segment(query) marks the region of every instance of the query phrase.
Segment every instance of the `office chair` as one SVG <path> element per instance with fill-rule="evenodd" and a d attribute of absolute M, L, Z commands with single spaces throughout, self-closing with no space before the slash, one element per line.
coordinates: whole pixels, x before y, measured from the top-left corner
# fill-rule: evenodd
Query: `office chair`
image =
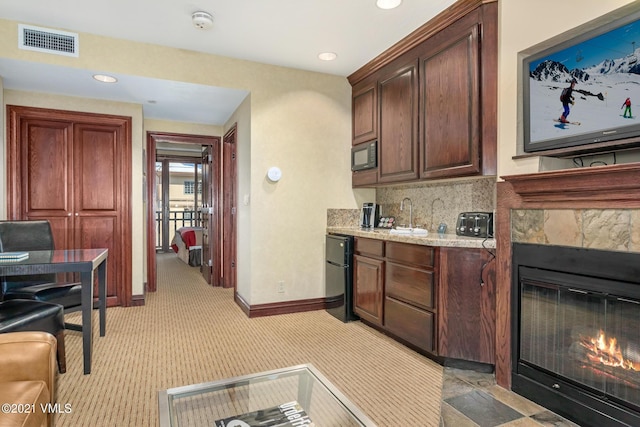
<path fill-rule="evenodd" d="M 81 310 L 81 282 L 58 282 L 55 274 L 32 274 L 32 275 L 0 277 L 0 291 L 2 295 L 2 300 L 25 299 L 53 303 L 63 305 L 65 314 Z M 52 230 L 49 222 L 45 220 L 36 220 L 34 221 L 0 221 L 0 252 L 48 250 L 54 251 L 54 244 Z M 81 325 L 66 323 L 66 328 L 76 330 L 83 330 Z"/>

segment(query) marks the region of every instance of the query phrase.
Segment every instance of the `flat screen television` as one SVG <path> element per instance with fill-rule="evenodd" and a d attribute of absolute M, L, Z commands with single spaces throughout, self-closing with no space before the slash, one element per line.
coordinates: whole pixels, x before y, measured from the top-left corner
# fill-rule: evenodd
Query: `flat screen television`
<path fill-rule="evenodd" d="M 528 152 L 589 145 L 595 143 L 640 137 L 640 10 L 631 14 L 590 30 L 554 46 L 522 58 L 523 95 L 522 99 L 524 151 Z M 562 97 L 564 89 L 570 87 L 574 81 L 571 97 Z"/>

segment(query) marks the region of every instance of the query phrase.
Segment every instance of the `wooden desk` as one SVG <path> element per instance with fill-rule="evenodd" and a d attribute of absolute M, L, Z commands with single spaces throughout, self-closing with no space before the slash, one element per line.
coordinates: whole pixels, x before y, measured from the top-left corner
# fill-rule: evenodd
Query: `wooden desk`
<path fill-rule="evenodd" d="M 94 286 L 94 272 L 97 271 L 98 283 L 98 299 L 100 336 L 104 336 L 106 331 L 106 282 L 108 249 L 76 249 L 74 250 L 30 251 L 28 259 L 17 262 L 0 261 L 0 276 L 12 276 L 51 273 L 80 273 L 81 277 L 82 325 L 83 344 L 84 374 L 89 374 L 91 370 L 92 342 L 92 317 Z"/>

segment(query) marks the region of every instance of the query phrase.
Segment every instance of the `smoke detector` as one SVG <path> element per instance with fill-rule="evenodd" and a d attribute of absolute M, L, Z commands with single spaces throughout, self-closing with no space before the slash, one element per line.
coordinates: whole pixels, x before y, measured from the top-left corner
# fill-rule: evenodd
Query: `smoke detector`
<path fill-rule="evenodd" d="M 213 25 L 213 16 L 207 12 L 201 11 L 197 11 L 192 14 L 192 21 L 194 26 L 199 29 L 205 30 L 211 28 Z"/>

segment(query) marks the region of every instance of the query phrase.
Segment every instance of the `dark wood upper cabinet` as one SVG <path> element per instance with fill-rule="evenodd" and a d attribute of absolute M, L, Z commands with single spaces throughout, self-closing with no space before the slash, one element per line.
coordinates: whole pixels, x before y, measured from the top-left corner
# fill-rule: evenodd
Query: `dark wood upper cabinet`
<path fill-rule="evenodd" d="M 353 186 L 370 186 L 467 176 L 496 175 L 497 157 L 497 2 L 485 0 L 458 0 L 455 4 L 347 78 L 353 86 L 353 145 L 378 137 L 378 158 L 377 181 L 373 182 L 371 172 L 366 178 L 354 176 Z"/>
<path fill-rule="evenodd" d="M 379 183 L 400 182 L 413 180 L 418 177 L 418 156 L 417 137 L 418 125 L 417 121 L 418 91 L 418 72 L 417 61 L 412 61 L 407 64 L 393 70 L 390 74 L 382 76 L 378 84 L 379 108 L 379 130 L 378 149 L 379 153 L 378 178 Z"/>
<path fill-rule="evenodd" d="M 353 132 L 352 145 L 355 145 L 373 140 L 377 138 L 378 125 L 377 124 L 377 89 L 376 82 L 365 81 L 353 88 L 352 107 L 352 126 Z"/>
<path fill-rule="evenodd" d="M 432 49 L 420 59 L 420 92 L 422 96 L 422 107 L 420 113 L 420 135 L 420 178 L 437 178 L 478 174 L 481 169 L 479 153 L 480 147 L 480 123 L 479 64 L 480 48 L 478 35 L 480 27 L 476 24 L 461 31 L 455 26 L 443 31 L 434 37 Z"/>

